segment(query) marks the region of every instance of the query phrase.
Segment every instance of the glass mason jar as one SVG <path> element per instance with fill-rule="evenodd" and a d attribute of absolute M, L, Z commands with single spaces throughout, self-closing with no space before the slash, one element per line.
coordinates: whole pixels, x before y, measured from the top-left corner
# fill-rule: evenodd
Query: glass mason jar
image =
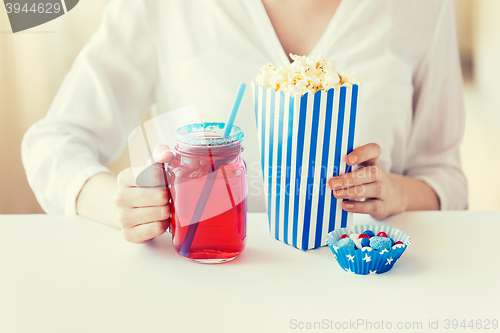
<path fill-rule="evenodd" d="M 246 238 L 247 192 L 247 172 L 245 163 L 242 157 L 243 148 L 241 144 L 244 134 L 240 128 L 234 125 L 229 137 L 221 137 L 225 123 L 199 123 L 181 127 L 176 134 L 175 158 L 167 166 L 167 178 L 171 195 L 171 205 L 172 221 L 171 228 L 174 248 L 181 256 L 194 261 L 205 263 L 222 263 L 236 258 L 244 248 Z"/>

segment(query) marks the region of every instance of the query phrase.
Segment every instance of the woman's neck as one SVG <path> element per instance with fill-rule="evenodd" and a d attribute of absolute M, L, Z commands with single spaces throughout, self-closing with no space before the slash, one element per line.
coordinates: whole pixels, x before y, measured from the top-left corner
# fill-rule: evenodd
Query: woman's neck
<path fill-rule="evenodd" d="M 280 42 L 288 57 L 290 53 L 301 55 L 309 55 L 324 33 L 339 5 L 341 0 L 262 0 L 264 6 Z"/>

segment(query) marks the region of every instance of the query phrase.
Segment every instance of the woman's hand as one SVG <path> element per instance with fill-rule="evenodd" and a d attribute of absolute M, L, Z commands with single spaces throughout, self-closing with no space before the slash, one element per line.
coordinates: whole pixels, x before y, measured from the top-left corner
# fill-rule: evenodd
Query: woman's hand
<path fill-rule="evenodd" d="M 338 199 L 356 199 L 365 198 L 365 201 L 355 201 L 351 200 L 342 202 L 342 208 L 347 211 L 357 213 L 369 214 L 376 219 L 382 219 L 388 216 L 402 212 L 407 209 L 407 202 L 404 187 L 401 182 L 401 178 L 407 178 L 402 176 L 386 173 L 381 169 L 378 159 L 381 153 L 381 149 L 379 144 L 371 143 L 354 149 L 347 157 L 347 163 L 352 166 L 359 165 L 361 168 L 356 171 L 332 178 L 328 181 L 329 186 L 333 191 L 334 196 Z"/>
<path fill-rule="evenodd" d="M 115 196 L 114 201 L 118 209 L 118 219 L 121 226 L 123 235 L 126 240 L 133 243 L 144 243 L 164 233 L 168 228 L 170 224 L 170 216 L 169 193 L 166 183 L 165 172 L 161 163 L 168 163 L 173 159 L 173 155 L 168 146 L 164 145 L 160 145 L 154 150 L 153 157 L 155 163 L 146 167 L 139 176 L 137 182 L 133 173 L 132 168 L 127 168 L 118 175 L 118 189 Z"/>

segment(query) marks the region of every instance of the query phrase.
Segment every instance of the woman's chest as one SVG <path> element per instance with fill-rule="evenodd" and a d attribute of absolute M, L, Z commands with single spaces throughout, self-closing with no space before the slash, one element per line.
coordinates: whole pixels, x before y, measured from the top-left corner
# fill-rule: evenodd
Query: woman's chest
<path fill-rule="evenodd" d="M 158 65 L 159 70 L 156 96 L 160 112 L 195 103 L 199 111 L 201 120 L 224 121 L 233 99 L 234 93 L 239 82 L 251 82 L 259 72 L 261 66 L 272 63 L 278 66 L 286 64 L 286 55 L 277 38 L 265 25 L 260 12 L 246 1 L 237 4 L 224 1 L 214 1 L 211 6 L 206 5 L 193 13 L 187 12 L 171 21 L 166 21 L 160 35 Z M 395 158 L 404 147 L 411 127 L 413 91 L 413 72 L 427 45 L 427 40 L 422 37 L 412 37 L 417 25 L 397 15 L 391 1 L 379 1 L 378 5 L 361 1 L 357 5 L 351 1 L 347 1 L 337 22 L 331 26 L 314 52 L 321 53 L 341 71 L 357 73 L 363 82 L 362 89 L 362 113 L 360 117 L 360 143 L 377 142 L 383 147 L 382 163 L 388 169 L 392 168 Z M 252 99 L 248 91 L 236 121 L 252 135 L 255 125 Z"/>

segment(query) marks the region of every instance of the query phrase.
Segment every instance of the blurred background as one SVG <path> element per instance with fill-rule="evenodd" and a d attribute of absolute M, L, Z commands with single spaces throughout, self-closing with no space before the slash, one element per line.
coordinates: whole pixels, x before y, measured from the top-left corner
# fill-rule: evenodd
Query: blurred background
<path fill-rule="evenodd" d="M 20 146 L 23 135 L 30 126 L 45 115 L 64 77 L 76 56 L 89 39 L 98 26 L 107 0 L 86 0 L 80 2 L 76 8 L 60 18 L 24 32 L 12 34 L 6 12 L 0 4 L 0 214 L 43 213 L 27 182 L 21 161 Z M 462 146 L 462 161 L 464 170 L 469 182 L 469 209 L 474 210 L 500 210 L 500 173 L 495 168 L 500 165 L 500 149 L 496 146 L 500 141 L 500 84 L 496 82 L 500 76 L 500 21 L 497 16 L 500 11 L 500 0 L 455 0 L 457 32 L 463 71 L 465 92 L 464 97 L 467 112 L 465 136 Z M 121 158 L 108 167 L 116 173 L 131 165 L 125 150 Z"/>

